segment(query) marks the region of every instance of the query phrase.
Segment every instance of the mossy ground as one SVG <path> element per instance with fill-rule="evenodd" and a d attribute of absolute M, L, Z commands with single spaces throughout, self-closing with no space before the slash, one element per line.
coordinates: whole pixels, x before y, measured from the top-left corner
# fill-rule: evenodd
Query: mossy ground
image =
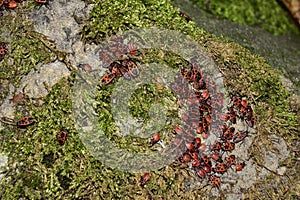
<path fill-rule="evenodd" d="M 32 26 L 29 21 L 26 20 L 26 13 L 31 9 L 35 8 L 37 5 L 31 2 L 26 6 L 18 6 L 21 8 L 13 11 L 9 11 L 8 15 L 2 16 L 0 20 L 0 41 L 7 43 L 8 49 L 7 55 L 4 58 L 0 65 L 1 70 L 0 73 L 0 88 L 1 92 L 0 97 L 0 103 L 4 99 L 8 92 L 8 87 L 9 83 L 13 84 L 16 88 L 20 83 L 21 77 L 29 73 L 32 69 L 36 69 L 43 64 L 50 62 L 53 55 L 43 44 L 40 40 L 32 39 L 28 34 L 32 29 Z"/>
<path fill-rule="evenodd" d="M 292 23 L 292 19 L 284 9 L 280 5 L 277 1 L 269 0 L 248 0 L 236 1 L 228 0 L 230 1 L 214 0 L 192 0 L 196 5 L 205 10 L 221 17 L 238 23 L 253 26 L 258 26 L 276 35 L 287 34 L 299 34 L 299 30 L 297 29 L 296 25 Z"/>
<path fill-rule="evenodd" d="M 195 176 L 175 164 L 151 173 L 151 178 L 144 188 L 139 186 L 140 174 L 133 174 L 114 170 L 104 165 L 92 157 L 80 141 L 78 132 L 74 128 L 71 100 L 74 72 L 71 77 L 63 79 L 53 87 L 49 89 L 49 93 L 44 99 L 44 104 L 40 106 L 34 106 L 28 102 L 22 108 L 29 110 L 36 120 L 36 124 L 23 130 L 7 126 L 1 133 L 3 140 L 1 151 L 9 155 L 8 170 L 1 182 L 0 199 L 18 199 L 22 197 L 30 199 L 147 199 L 149 195 L 166 199 L 197 199 L 204 198 L 206 189 L 189 191 L 185 190 L 184 179 Z M 151 0 L 147 1 L 131 0 L 106 1 L 92 0 L 95 5 L 90 15 L 90 21 L 82 28 L 82 36 L 86 42 L 99 42 L 120 30 L 124 31 L 132 28 L 156 26 L 176 30 L 189 35 L 199 42 L 210 54 L 214 59 L 225 78 L 225 84 L 230 93 L 239 95 L 248 98 L 254 107 L 257 124 L 257 134 L 253 147 L 259 147 L 258 141 L 272 148 L 266 136 L 271 134 L 275 134 L 284 138 L 288 143 L 292 153 L 290 158 L 282 164 L 288 168 L 287 174 L 291 177 L 291 181 L 287 183 L 290 188 L 276 191 L 268 184 L 269 179 L 259 182 L 246 192 L 250 199 L 261 198 L 279 198 L 292 199 L 300 196 L 299 181 L 296 177 L 299 172 L 299 166 L 295 165 L 299 156 L 299 150 L 294 148 L 299 146 L 297 129 L 299 124 L 299 117 L 291 109 L 290 93 L 285 90 L 279 77 L 280 73 L 271 69 L 264 59 L 251 53 L 247 50 L 234 43 L 226 41 L 222 38 L 218 38 L 203 31 L 192 22 L 188 22 L 183 18 L 179 17 L 177 9 L 173 7 L 169 1 L 161 1 Z M 1 83 L 12 77 L 15 83 L 31 69 L 41 64 L 51 61 L 51 52 L 39 41 L 29 37 L 22 29 L 24 21 L 10 13 L 6 18 L 11 18 L 10 25 L 12 38 L 8 41 L 10 49 L 7 56 L 1 63 Z M 147 112 L 151 101 L 141 102 L 139 106 L 132 105 L 132 114 L 147 118 Z M 140 90 L 142 94 L 137 91 L 136 97 L 144 95 L 142 91 L 151 90 L 159 101 L 163 98 L 172 98 L 167 91 L 159 95 L 156 88 L 150 86 Z M 63 128 L 69 131 L 66 143 L 60 146 L 55 137 Z M 251 156 L 261 162 L 259 148 L 251 148 Z M 171 56 L 166 56 L 167 63 L 172 64 L 178 59 Z M 110 87 L 103 89 L 100 93 L 110 93 Z M 8 21 L 1 19 L 1 23 L 7 27 Z M 122 141 L 126 148 L 131 142 Z M 141 145 L 148 145 L 146 141 L 141 141 Z M 8 63 L 10 57 L 15 64 Z M 276 177 L 280 183 L 281 177 L 270 175 Z M 299 110 L 298 104 L 294 110 Z M 140 107 L 145 108 L 141 113 Z M 6 68 L 11 69 L 5 73 Z"/>

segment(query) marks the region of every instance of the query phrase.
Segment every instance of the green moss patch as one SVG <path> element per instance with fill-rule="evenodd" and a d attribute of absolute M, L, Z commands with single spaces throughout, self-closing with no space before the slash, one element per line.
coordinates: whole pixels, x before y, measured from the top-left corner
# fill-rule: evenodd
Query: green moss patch
<path fill-rule="evenodd" d="M 211 1 L 203 0 L 192 0 L 196 5 L 205 10 L 226 19 L 243 24 L 253 26 L 258 26 L 276 35 L 284 34 L 288 33 L 291 34 L 299 34 L 299 31 L 295 25 L 293 25 L 292 21 L 288 15 L 280 5 L 276 1 L 270 0 L 249 0 L 235 1 L 209 0 Z"/>
<path fill-rule="evenodd" d="M 17 88 L 20 83 L 22 76 L 28 74 L 32 69 L 36 69 L 43 64 L 50 62 L 53 55 L 39 40 L 30 37 L 30 31 L 32 30 L 32 26 L 30 22 L 26 21 L 25 14 L 21 10 L 17 10 L 17 13 L 9 13 L 1 18 L 0 23 L 0 32 L 2 33 L 0 36 L 0 41 L 7 43 L 8 50 L 4 58 L 0 64 L 0 78 L 1 88 L 3 87 L 0 100 L 3 100 L 7 94 L 8 90 L 8 84 L 11 83 Z M 28 12 L 27 7 L 24 11 Z"/>
<path fill-rule="evenodd" d="M 187 23 L 185 19 L 179 16 L 179 11 L 175 8 L 167 1 L 160 1 L 152 0 L 148 1 L 126 0 L 120 0 L 111 2 L 105 1 L 94 0 L 91 2 L 95 3 L 90 15 L 90 22 L 83 27 L 82 32 L 83 35 L 86 40 L 92 40 L 98 42 L 104 40 L 105 37 L 118 33 L 121 29 L 123 31 L 136 28 L 157 26 L 160 27 L 167 27 L 170 29 L 179 30 L 185 33 L 188 33 L 194 35 L 202 30 L 196 28 L 194 22 Z"/>
<path fill-rule="evenodd" d="M 1 151 L 9 155 L 8 170 L 1 182 L 1 188 L 0 195 L 1 199 L 18 199 L 22 198 L 35 199 L 146 199 L 151 195 L 155 198 L 162 197 L 166 199 L 199 199 L 208 194 L 208 187 L 202 189 L 197 187 L 198 179 L 193 174 L 179 166 L 175 163 L 160 170 L 151 172 L 151 177 L 143 189 L 139 186 L 140 174 L 132 174 L 111 169 L 93 158 L 81 142 L 78 133 L 74 127 L 71 101 L 73 76 L 68 79 L 64 78 L 50 89 L 50 93 L 44 98 L 44 104 L 39 107 L 28 105 L 28 109 L 38 123 L 23 130 L 10 127 L 0 132 L 4 139 Z M 251 54 L 242 47 L 211 35 L 196 27 L 194 23 L 181 18 L 177 9 L 171 6 L 170 1 L 148 1 L 130 0 L 106 1 L 94 0 L 95 5 L 90 15 L 90 19 L 82 30 L 82 36 L 86 41 L 99 43 L 119 30 L 123 31 L 133 28 L 157 26 L 176 30 L 189 35 L 196 39 L 210 54 L 216 62 L 225 79 L 225 84 L 230 93 L 246 97 L 254 107 L 257 124 L 256 140 L 267 145 L 266 135 L 275 134 L 285 138 L 293 152 L 293 142 L 297 137 L 297 118 L 295 113 L 291 111 L 289 98 L 291 94 L 285 90 L 279 77 L 280 73 L 271 69 L 261 57 Z M 13 47 L 8 55 L 1 64 L 9 68 L 9 56 L 18 64 L 2 75 L 3 79 L 7 79 L 10 71 L 24 75 L 37 64 L 42 64 L 48 61 L 52 54 L 38 41 L 29 37 L 26 32 L 18 31 L 13 37 L 9 46 Z M 172 100 L 172 94 L 153 85 L 148 85 L 137 90 L 129 103 L 132 114 L 147 120 L 150 103 L 161 102 L 166 98 Z M 106 87 L 99 87 L 99 92 L 95 97 L 99 102 L 98 112 L 99 116 L 99 125 L 104 128 L 109 134 L 115 130 L 108 102 L 113 87 L 112 83 Z M 174 55 L 161 56 L 149 53 L 149 57 L 143 57 L 143 62 L 159 62 L 178 67 L 178 57 Z M 117 142 L 121 147 L 126 148 L 132 143 L 138 143 L 136 151 L 149 146 L 148 141 L 131 138 L 123 138 Z M 299 195 L 296 182 L 300 180 L 296 177 L 287 183 L 290 187 L 285 193 L 280 193 L 281 197 L 287 199 Z M 252 187 L 254 188 L 246 194 L 253 199 L 257 193 L 260 198 L 269 198 L 268 194 L 261 194 L 257 191 L 267 189 L 268 179 Z M 293 177 L 299 168 L 296 158 L 290 158 L 283 164 L 287 166 L 287 174 Z M 56 138 L 58 133 L 63 129 L 68 130 L 67 139 L 64 145 L 59 144 Z M 259 152 L 252 148 L 250 154 L 260 162 Z M 185 180 L 195 183 L 189 190 Z M 116 142 L 121 137 L 111 137 Z"/>

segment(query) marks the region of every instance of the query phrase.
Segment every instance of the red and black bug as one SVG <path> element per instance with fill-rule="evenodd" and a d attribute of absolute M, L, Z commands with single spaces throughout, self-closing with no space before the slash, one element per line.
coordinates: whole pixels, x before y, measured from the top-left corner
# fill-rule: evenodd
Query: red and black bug
<path fill-rule="evenodd" d="M 200 80 L 203 79 L 203 76 L 201 72 L 194 68 L 193 67 L 194 73 L 194 83 L 199 83 Z M 196 87 L 195 89 L 197 89 Z"/>
<path fill-rule="evenodd" d="M 16 126 L 20 128 L 24 128 L 31 125 L 35 123 L 35 121 L 33 117 L 29 115 L 27 116 L 25 116 L 21 119 L 16 122 Z"/>
<path fill-rule="evenodd" d="M 208 133 L 210 129 L 210 124 L 211 118 L 208 116 L 204 117 L 202 119 L 202 124 L 201 124 L 203 128 L 203 130 L 202 135 L 204 133 Z"/>
<path fill-rule="evenodd" d="M 189 153 L 184 153 L 179 159 L 179 161 L 183 164 L 187 163 L 191 161 L 191 157 Z"/>
<path fill-rule="evenodd" d="M 196 174 L 202 179 L 204 179 L 205 178 L 207 173 L 206 172 L 203 168 L 196 168 Z"/>
<path fill-rule="evenodd" d="M 12 0 L 8 1 L 4 1 L 4 3 L 5 7 L 9 9 L 13 9 L 18 7 L 18 3 L 16 1 Z"/>
<path fill-rule="evenodd" d="M 221 183 L 220 178 L 215 175 L 211 175 L 209 178 L 209 179 L 211 183 L 214 187 L 219 187 Z"/>
<path fill-rule="evenodd" d="M 242 101 L 241 99 L 240 105 L 244 107 L 245 108 L 247 108 L 248 107 L 247 102 L 246 98 L 245 100 L 244 98 Z"/>
<path fill-rule="evenodd" d="M 100 81 L 102 84 L 106 85 L 110 83 L 112 80 L 113 82 L 113 80 L 116 76 L 116 74 L 112 73 L 108 73 L 110 74 L 106 74 Z"/>
<path fill-rule="evenodd" d="M 201 92 L 201 97 L 203 100 L 207 100 L 208 99 L 210 95 L 208 90 L 207 89 Z"/>
<path fill-rule="evenodd" d="M 246 113 L 245 120 L 248 126 L 250 127 L 254 127 L 256 122 L 253 111 L 252 112 L 252 108 L 251 111 L 249 111 Z"/>
<path fill-rule="evenodd" d="M 195 150 L 195 145 L 192 141 L 192 143 L 187 142 L 186 144 L 187 150 L 188 152 L 193 153 L 194 153 L 196 149 Z"/>
<path fill-rule="evenodd" d="M 182 127 L 178 126 L 176 128 L 175 126 L 174 132 L 179 135 L 182 136 L 184 133 L 184 131 Z"/>
<path fill-rule="evenodd" d="M 153 145 L 157 143 L 160 139 L 160 134 L 158 133 L 156 133 L 152 135 L 150 141 L 151 144 Z"/>
<path fill-rule="evenodd" d="M 228 109 L 228 113 L 229 119 L 231 123 L 236 124 L 237 114 L 233 107 L 229 107 Z"/>
<path fill-rule="evenodd" d="M 1 117 L 0 120 L 1 122 L 6 124 L 18 126 L 16 127 L 21 128 L 25 128 L 29 126 L 34 124 L 36 122 L 34 118 L 32 116 L 28 115 L 26 116 L 25 116 L 19 120 L 16 121 L 10 118 L 5 117 Z"/>
<path fill-rule="evenodd" d="M 207 85 L 203 78 L 204 77 L 200 78 L 198 82 L 194 82 L 194 88 L 198 90 L 205 89 L 207 89 Z"/>
<path fill-rule="evenodd" d="M 236 156 L 232 154 L 230 155 L 227 157 L 226 156 L 225 162 L 227 163 L 225 163 L 227 167 L 230 167 L 236 163 Z"/>
<path fill-rule="evenodd" d="M 122 75 L 121 71 L 120 70 L 122 66 L 121 67 L 121 63 L 120 65 L 119 63 L 115 61 L 116 62 L 111 63 L 108 68 L 109 69 L 111 73 L 113 73 L 117 75 Z"/>
<path fill-rule="evenodd" d="M 225 141 L 232 139 L 234 135 L 235 128 L 234 127 L 230 127 L 222 134 L 221 139 Z"/>
<path fill-rule="evenodd" d="M 249 134 L 248 131 L 240 131 L 236 133 L 233 137 L 233 142 L 236 143 L 243 141 L 248 135 Z"/>
<path fill-rule="evenodd" d="M 130 80 L 130 79 L 138 76 L 139 72 L 135 59 L 127 58 L 123 60 L 122 60 L 120 64 L 117 62 L 113 62 L 109 67 L 110 71 L 114 74 L 118 75 L 122 75 L 125 79 Z"/>
<path fill-rule="evenodd" d="M 222 150 L 225 151 L 231 151 L 235 149 L 235 143 L 233 142 L 227 142 L 222 145 Z"/>
<path fill-rule="evenodd" d="M 218 153 L 212 153 L 211 156 L 211 158 L 217 162 L 224 162 L 222 160 L 222 156 Z"/>
<path fill-rule="evenodd" d="M 193 159 L 192 162 L 192 167 L 200 167 L 200 161 L 197 159 Z"/>
<path fill-rule="evenodd" d="M 189 82 L 193 82 L 193 71 L 189 70 L 181 69 L 180 71 L 186 81 L 187 80 Z"/>
<path fill-rule="evenodd" d="M 214 168 L 212 170 L 217 173 L 225 173 L 226 172 L 228 168 L 226 164 L 224 163 L 220 163 L 216 164 Z"/>
<path fill-rule="evenodd" d="M 240 97 L 236 96 L 232 96 L 232 98 L 231 98 L 233 102 L 233 104 L 239 111 L 241 106 L 241 101 Z"/>
<path fill-rule="evenodd" d="M 209 156 L 205 155 L 206 156 L 203 156 L 200 160 L 201 165 L 203 166 L 207 166 L 211 167 L 212 165 L 212 164 L 211 160 Z"/>
<path fill-rule="evenodd" d="M 212 171 L 212 167 L 210 166 L 204 166 L 202 167 L 203 169 L 206 173 L 210 173 Z"/>
<path fill-rule="evenodd" d="M 57 139 L 60 144 L 63 145 L 65 142 L 67 138 L 67 135 L 68 131 L 66 130 L 61 130 L 59 134 L 57 135 Z"/>
<path fill-rule="evenodd" d="M 149 181 L 150 177 L 150 173 L 146 173 L 142 176 L 141 177 L 140 182 L 140 186 L 142 186 L 142 187 Z"/>
<path fill-rule="evenodd" d="M 214 151 L 218 151 L 222 149 L 222 143 L 220 142 L 215 142 L 212 147 L 211 150 Z"/>
<path fill-rule="evenodd" d="M 241 162 L 243 163 L 238 163 L 236 166 L 236 171 L 240 171 L 244 169 L 243 168 L 246 166 L 245 162 Z"/>
<path fill-rule="evenodd" d="M 139 71 L 135 60 L 131 59 L 127 62 L 127 65 L 129 72 L 130 73 L 132 77 L 137 77 L 139 73 Z"/>
<path fill-rule="evenodd" d="M 198 137 L 196 137 L 193 142 L 194 144 L 195 151 L 196 150 L 198 150 L 201 145 L 201 139 Z"/>

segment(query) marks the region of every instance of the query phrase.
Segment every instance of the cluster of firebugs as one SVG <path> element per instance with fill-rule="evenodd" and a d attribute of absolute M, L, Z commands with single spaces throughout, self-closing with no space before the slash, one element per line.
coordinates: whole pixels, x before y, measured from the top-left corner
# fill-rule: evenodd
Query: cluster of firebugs
<path fill-rule="evenodd" d="M 234 95 L 231 96 L 231 102 L 232 106 L 228 107 L 226 113 L 220 113 L 223 103 L 224 96 L 220 93 L 216 92 L 216 88 L 212 80 L 202 72 L 200 67 L 195 61 L 187 68 L 183 68 L 179 70 L 179 74 L 175 79 L 173 83 L 169 85 L 170 89 L 178 96 L 178 105 L 186 103 L 187 111 L 180 116 L 184 124 L 176 127 L 173 132 L 175 136 L 173 141 L 176 145 L 183 144 L 184 152 L 177 160 L 184 165 L 190 164 L 199 178 L 203 179 L 207 178 L 210 183 L 215 187 L 219 187 L 221 183 L 220 176 L 225 173 L 230 169 L 241 171 L 245 166 L 245 162 L 240 160 L 230 152 L 249 135 L 249 131 L 236 131 L 234 126 L 239 118 L 243 121 L 250 127 L 255 127 L 255 119 L 253 110 L 246 100 Z M 139 72 L 136 59 L 129 57 L 138 53 L 134 44 L 125 45 L 120 39 L 116 37 L 109 50 L 104 50 L 99 53 L 101 58 L 104 63 L 111 63 L 108 65 L 103 64 L 110 71 L 101 78 L 100 82 L 105 85 L 109 84 L 117 77 L 123 76 L 125 79 L 129 80 L 138 76 Z M 208 136 L 210 132 L 214 132 L 218 137 L 217 141 L 209 146 L 210 153 L 203 153 L 207 148 L 198 135 L 202 135 L 205 140 Z M 213 120 L 218 120 L 223 123 L 215 130 L 210 130 L 210 124 Z M 151 136 L 150 143 L 153 145 L 160 140 L 160 133 L 156 133 Z M 144 186 L 150 178 L 150 173 L 145 173 L 141 178 L 140 185 Z M 119 60 L 110 62 L 113 57 L 119 58 Z M 123 57 L 126 53 L 129 56 Z M 193 87 L 192 92 L 189 86 Z M 182 139 L 185 142 L 181 143 Z"/>
<path fill-rule="evenodd" d="M 197 176 L 201 179 L 207 178 L 210 183 L 215 187 L 219 187 L 221 183 L 220 176 L 225 173 L 230 169 L 237 171 L 240 171 L 246 166 L 244 161 L 239 162 L 239 159 L 233 154 L 229 153 L 234 150 L 236 145 L 242 142 L 249 135 L 249 131 L 237 131 L 233 124 L 236 124 L 238 118 L 245 121 L 246 124 L 250 127 L 255 127 L 255 120 L 253 111 L 250 105 L 248 105 L 247 100 L 236 96 L 231 97 L 232 106 L 228 107 L 227 113 L 213 115 L 210 110 L 210 106 L 216 106 L 215 103 L 209 102 L 210 96 L 206 89 L 198 94 L 195 99 L 191 99 L 187 98 L 189 103 L 201 102 L 199 108 L 201 111 L 200 116 L 203 110 L 207 111 L 206 115 L 201 117 L 201 119 L 197 118 L 192 112 L 184 113 L 182 115 L 182 119 L 185 123 L 181 126 L 177 126 L 174 130 L 175 136 L 174 141 L 178 144 L 183 140 L 185 151 L 177 160 L 183 165 L 187 165 L 189 163 Z M 210 130 L 210 122 L 217 116 L 220 117 L 220 121 L 225 122 L 219 128 L 218 130 L 212 130 L 218 137 L 217 141 L 209 147 L 209 153 L 204 153 L 207 147 L 197 135 L 201 134 L 203 139 L 207 138 Z M 151 138 L 151 144 L 154 144 L 161 139 L 159 133 L 154 133 Z M 140 183 L 142 187 L 150 177 L 149 173 L 146 173 L 141 179 Z"/>
<path fill-rule="evenodd" d="M 227 113 L 219 113 L 219 109 L 215 109 L 213 113 L 212 108 L 221 108 L 223 105 L 223 95 L 215 91 L 214 84 L 211 79 L 202 72 L 198 64 L 194 61 L 188 69 L 180 69 L 179 74 L 175 79 L 173 83 L 169 85 L 171 90 L 178 96 L 178 104 L 180 105 L 186 102 L 187 112 L 182 114 L 181 118 L 184 122 L 182 126 L 177 126 L 173 131 L 175 135 L 174 140 L 175 145 L 183 144 L 184 152 L 177 160 L 184 165 L 190 163 L 198 177 L 202 179 L 208 178 L 209 182 L 215 187 L 219 187 L 221 183 L 220 176 L 233 167 L 237 171 L 241 171 L 245 166 L 245 162 L 239 162 L 236 156 L 229 153 L 235 149 L 236 144 L 240 143 L 249 135 L 248 131 L 236 131 L 234 125 L 238 119 L 242 120 L 250 127 L 255 127 L 255 119 L 253 110 L 246 100 L 236 96 L 231 96 L 231 100 L 232 106 L 227 108 Z M 129 57 L 123 58 L 123 54 L 134 55 L 138 52 L 134 44 L 127 45 L 117 40 L 120 38 L 116 38 L 115 42 L 109 51 L 100 51 L 101 59 L 110 64 L 107 66 L 109 73 L 103 76 L 100 81 L 102 84 L 107 85 L 113 81 L 116 77 L 121 76 L 128 80 L 137 77 L 139 73 L 136 59 Z M 24 128 L 35 123 L 34 117 L 28 115 L 19 120 L 15 121 L 4 117 L 0 119 L 1 122 L 15 125 L 19 128 Z M 202 134 L 202 138 L 206 139 L 210 131 L 214 132 L 218 136 L 218 140 L 210 146 L 210 153 L 204 153 L 207 147 L 202 143 L 201 138 L 197 136 Z M 57 137 L 58 142 L 63 145 L 66 141 L 68 130 L 61 130 Z M 224 123 L 216 130 L 210 130 L 210 126 L 211 120 L 218 120 Z M 160 133 L 156 133 L 151 136 L 150 143 L 153 145 L 160 141 Z M 150 173 L 145 173 L 141 178 L 140 185 L 144 186 L 150 178 Z M 1 42 L 0 47 L 2 59 L 6 50 L 6 45 Z M 116 55 L 120 60 L 111 62 L 110 61 Z M 83 66 L 90 71 L 90 67 Z M 192 92 L 190 86 L 193 86 Z"/>

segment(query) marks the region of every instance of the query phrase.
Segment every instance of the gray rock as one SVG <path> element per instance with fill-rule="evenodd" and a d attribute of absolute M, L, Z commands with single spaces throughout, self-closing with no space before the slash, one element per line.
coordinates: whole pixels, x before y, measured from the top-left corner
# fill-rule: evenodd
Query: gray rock
<path fill-rule="evenodd" d="M 51 1 L 48 6 L 41 6 L 40 9 L 34 9 L 30 15 L 29 14 L 29 19 L 34 23 L 34 27 L 37 32 L 41 33 L 46 36 L 50 39 L 56 41 L 57 48 L 63 50 L 67 51 L 71 51 L 72 42 L 73 43 L 80 39 L 79 33 L 80 27 L 74 18 L 75 15 L 82 17 L 86 14 L 84 9 L 85 5 L 83 1 L 77 0 L 72 0 L 68 1 L 64 0 L 60 0 L 56 1 Z"/>
<path fill-rule="evenodd" d="M 68 69 L 65 64 L 59 61 L 55 61 L 55 62 L 47 64 L 42 67 L 37 71 L 32 70 L 28 75 L 22 78 L 20 88 L 25 88 L 25 94 L 29 96 L 31 98 L 40 98 L 46 96 L 48 93 L 47 88 L 46 90 L 45 85 L 51 87 L 58 82 L 61 78 L 66 77 L 70 75 L 70 71 Z"/>

